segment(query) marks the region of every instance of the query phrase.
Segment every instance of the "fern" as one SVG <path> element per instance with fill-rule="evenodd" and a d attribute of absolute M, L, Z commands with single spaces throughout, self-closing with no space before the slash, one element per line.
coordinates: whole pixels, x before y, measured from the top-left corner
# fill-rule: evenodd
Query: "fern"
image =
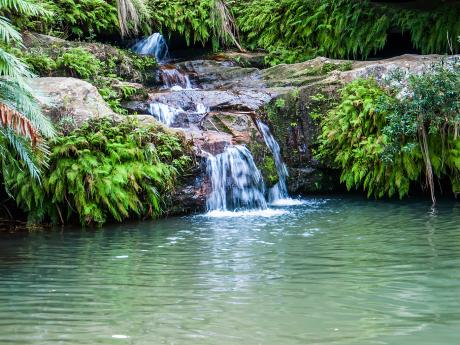
<path fill-rule="evenodd" d="M 30 214 L 30 221 L 39 222 L 49 220 L 55 223 L 66 223 L 77 217 L 82 225 L 100 225 L 111 219 L 121 221 L 134 215 L 141 217 L 154 217 L 161 214 L 165 201 L 165 197 L 173 190 L 178 172 L 185 170 L 190 163 L 190 153 L 188 147 L 178 137 L 164 132 L 158 127 L 137 128 L 133 123 L 114 124 L 109 119 L 99 119 L 88 123 L 71 134 L 54 139 L 51 144 L 50 165 L 43 178 L 43 188 L 39 188 L 37 184 L 27 172 L 18 171 L 8 176 L 7 184 L 19 206 Z"/>

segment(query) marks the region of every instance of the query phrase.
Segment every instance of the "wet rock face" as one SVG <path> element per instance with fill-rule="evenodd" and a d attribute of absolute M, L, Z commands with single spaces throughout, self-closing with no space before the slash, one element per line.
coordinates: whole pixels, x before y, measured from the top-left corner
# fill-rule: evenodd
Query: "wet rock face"
<path fill-rule="evenodd" d="M 191 177 L 182 181 L 180 186 L 177 187 L 175 191 L 170 197 L 168 201 L 167 215 L 173 216 L 174 215 L 180 215 L 194 213 L 200 213 L 205 212 L 206 198 L 210 189 L 209 181 L 207 181 L 206 175 L 206 163 L 204 159 L 202 159 L 200 164 Z"/>
<path fill-rule="evenodd" d="M 201 89 L 206 90 L 244 88 L 261 88 L 263 83 L 260 70 L 252 67 L 240 67 L 235 62 L 231 61 L 199 60 L 190 61 L 179 64 L 180 68 L 187 72 L 199 84 Z"/>
<path fill-rule="evenodd" d="M 255 68 L 253 64 L 242 64 L 229 57 L 221 57 L 214 60 L 197 60 L 178 63 L 178 70 L 188 74 L 192 87 L 184 89 L 144 88 L 144 97 L 124 104 L 131 114 L 142 114 L 135 115 L 140 125 L 155 121 L 150 104 L 162 104 L 177 111 L 170 126 L 172 130 L 177 131 L 193 142 L 195 154 L 201 162 L 205 161 L 208 153 L 215 155 L 223 152 L 227 145 L 246 144 L 250 149 L 260 169 L 267 173 L 264 177 L 267 183 L 273 173 L 270 160 L 271 155 L 263 141 L 254 120 L 261 118 L 267 123 L 280 145 L 283 158 L 289 169 L 288 187 L 292 194 L 339 191 L 338 174 L 315 160 L 314 155 L 321 117 L 337 102 L 340 88 L 354 79 L 362 77 L 371 77 L 382 80 L 396 69 L 418 73 L 442 58 L 438 56 L 405 55 L 400 57 L 377 61 L 356 62 L 318 58 L 298 64 L 277 66 L 264 69 Z M 104 102 L 93 86 L 81 80 L 70 78 L 40 78 L 33 81 L 32 87 L 41 93 L 45 111 L 53 120 L 59 121 L 62 114 L 72 117 L 76 124 L 95 116 L 116 116 Z M 200 167 L 193 178 L 185 180 L 177 190 L 172 204 L 179 205 L 183 212 L 197 210 L 205 205 L 206 187 L 204 164 L 200 163 Z M 46 98 L 52 101 L 45 106 Z"/>
<path fill-rule="evenodd" d="M 239 111 L 243 110 L 248 111 L 256 111 L 262 107 L 273 98 L 273 94 L 265 90 L 242 89 L 236 90 L 194 90 L 172 91 L 168 91 L 156 93 L 150 93 L 148 102 L 152 103 L 156 102 L 168 105 L 176 109 L 180 108 L 187 112 L 195 112 L 197 104 L 201 104 L 211 111 Z"/>

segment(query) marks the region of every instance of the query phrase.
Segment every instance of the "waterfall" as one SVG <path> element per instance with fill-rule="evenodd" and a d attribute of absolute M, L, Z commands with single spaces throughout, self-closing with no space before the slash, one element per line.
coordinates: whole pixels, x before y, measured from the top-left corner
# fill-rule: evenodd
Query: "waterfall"
<path fill-rule="evenodd" d="M 207 162 L 207 171 L 212 187 L 212 192 L 208 195 L 207 204 L 208 211 L 222 211 L 242 209 L 267 209 L 267 204 L 265 198 L 265 187 L 261 173 L 257 168 L 250 152 L 245 146 L 228 146 L 224 152 L 215 156 L 209 155 Z"/>
<path fill-rule="evenodd" d="M 257 120 L 258 127 L 262 133 L 265 143 L 272 153 L 277 171 L 279 180 L 277 184 L 272 187 L 269 192 L 269 202 L 273 204 L 295 204 L 300 203 L 296 200 L 292 200 L 289 196 L 287 185 L 288 170 L 285 163 L 283 162 L 281 154 L 280 147 L 278 143 L 272 135 L 268 126 L 259 120 Z"/>
<path fill-rule="evenodd" d="M 192 86 L 189 77 L 175 68 L 161 68 L 161 78 L 165 87 L 170 89 L 174 91 L 179 91 L 185 89 L 192 89 Z"/>
<path fill-rule="evenodd" d="M 195 104 L 196 109 L 195 113 L 198 114 L 205 114 L 209 112 L 209 108 L 207 107 L 202 103 L 199 102 Z"/>
<path fill-rule="evenodd" d="M 155 33 L 150 36 L 136 43 L 131 49 L 138 54 L 143 55 L 149 55 L 154 56 L 158 62 L 164 61 L 168 56 L 168 47 L 163 37 L 160 33 Z"/>
<path fill-rule="evenodd" d="M 157 118 L 157 120 L 163 123 L 169 127 L 170 126 L 174 123 L 176 117 L 179 113 L 183 112 L 183 110 L 179 108 L 174 108 L 162 103 L 151 103 L 149 107 L 149 113 Z"/>

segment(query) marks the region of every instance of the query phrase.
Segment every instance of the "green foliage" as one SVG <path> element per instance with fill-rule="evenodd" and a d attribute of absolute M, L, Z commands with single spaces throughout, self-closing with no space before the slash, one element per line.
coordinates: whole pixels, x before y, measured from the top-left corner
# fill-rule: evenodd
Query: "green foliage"
<path fill-rule="evenodd" d="M 415 149 L 407 152 L 396 153 L 390 165 L 382 159 L 382 154 L 385 149 L 387 139 L 382 130 L 386 124 L 386 113 L 378 110 L 378 105 L 382 102 L 390 103 L 394 100 L 371 79 L 359 79 L 345 86 L 341 93 L 341 101 L 334 109 L 329 112 L 322 122 L 322 133 L 320 137 L 319 158 L 323 160 L 329 160 L 342 170 L 341 182 L 345 183 L 348 189 L 362 187 L 367 191 L 369 196 L 383 197 L 385 195 L 392 196 L 397 192 L 401 198 L 408 193 L 410 182 L 418 178 L 421 170 L 417 163 L 419 154 Z"/>
<path fill-rule="evenodd" d="M 384 104 L 385 110 L 389 112 L 387 119 L 387 124 L 383 130 L 389 141 L 385 151 L 385 158 L 390 161 L 395 152 L 411 150 L 414 145 L 418 145 L 423 156 L 426 175 L 434 203 L 435 201 L 435 187 L 433 177 L 447 175 L 451 179 L 452 185 L 457 186 L 460 178 L 459 162 L 454 158 L 458 155 L 456 151 L 458 134 L 458 129 L 460 122 L 460 65 L 455 61 L 438 64 L 420 74 L 408 76 L 407 81 L 397 76 L 390 79 L 394 88 L 393 92 L 408 95 L 390 106 Z M 459 190 L 453 190 L 458 194 Z"/>
<path fill-rule="evenodd" d="M 28 70 L 27 66 L 14 55 L 6 50 L 11 50 L 13 45 L 22 46 L 22 38 L 7 18 L 0 16 L 0 141 L 0 167 L 4 178 L 14 170 L 19 168 L 27 171 L 34 179 L 39 180 L 40 174 L 40 165 L 46 163 L 47 148 L 43 141 L 43 137 L 50 137 L 54 136 L 54 130 L 50 122 L 42 113 L 40 108 L 35 99 L 32 91 L 27 84 L 27 78 L 32 77 L 33 73 Z M 13 14 L 27 16 L 48 15 L 49 13 L 39 6 L 24 0 L 0 0 L 0 14 Z"/>
<path fill-rule="evenodd" d="M 121 98 L 119 94 L 111 87 L 111 83 L 110 79 L 99 79 L 96 85 L 100 94 L 104 100 L 110 107 L 115 113 L 127 115 L 127 110 L 121 107 Z"/>
<path fill-rule="evenodd" d="M 56 60 L 57 67 L 66 70 L 71 76 L 75 76 L 80 77 L 83 79 L 87 79 L 94 76 L 98 74 L 102 67 L 101 62 L 93 54 L 82 48 L 78 47 L 76 48 L 72 48 L 67 51 L 60 57 Z"/>
<path fill-rule="evenodd" d="M 20 207 L 29 213 L 30 222 L 41 222 L 48 219 L 55 223 L 66 223 L 77 217 L 82 225 L 100 225 L 111 219 L 121 221 L 136 215 L 140 217 L 154 217 L 161 214 L 165 198 L 174 188 L 177 174 L 191 165 L 187 147 L 177 136 L 164 132 L 160 127 L 148 127 L 138 128 L 135 124 L 127 122 L 116 124 L 107 119 L 98 119 L 90 122 L 70 134 L 58 137 L 52 141 L 49 168 L 45 173 L 42 186 L 38 185 L 27 172 L 19 171 L 14 175 L 9 176 L 8 185 Z"/>
<path fill-rule="evenodd" d="M 386 91 L 373 80 L 359 79 L 349 84 L 342 90 L 340 103 L 328 113 L 322 122 L 322 131 L 318 153 L 318 158 L 331 163 L 342 170 L 341 180 L 349 188 L 362 188 L 375 197 L 392 196 L 397 193 L 401 198 L 409 193 L 410 184 L 418 180 L 426 182 L 435 203 L 435 187 L 434 178 L 449 177 L 454 193 L 460 193 L 460 140 L 458 136 L 460 120 L 460 69 L 455 63 L 447 65 L 437 65 L 423 73 L 407 77 L 395 74 L 389 78 Z"/>
<path fill-rule="evenodd" d="M 53 15 L 45 18 L 41 17 L 29 18 L 17 18 L 15 21 L 21 28 L 58 36 L 61 35 L 67 37 L 79 39 L 89 38 L 97 34 L 110 34 L 116 33 L 119 27 L 115 0 L 106 1 L 102 0 L 34 0 L 34 2 L 43 6 L 53 13 Z"/>
<path fill-rule="evenodd" d="M 148 0 L 151 17 L 157 29 L 168 34 L 177 33 L 185 38 L 187 45 L 194 43 L 200 43 L 203 45 L 210 42 L 215 50 L 222 46 L 235 46 L 241 49 L 238 40 L 238 30 L 236 22 L 233 16 L 232 6 L 235 1 L 213 0 Z"/>
<path fill-rule="evenodd" d="M 39 54 L 29 53 L 31 54 L 26 54 L 22 57 L 22 61 L 24 61 L 36 74 L 46 76 L 50 76 L 53 71 L 57 69 L 57 64 L 52 58 L 45 54 Z"/>
<path fill-rule="evenodd" d="M 272 64 L 276 64 L 282 61 L 290 63 L 310 58 L 319 55 L 342 58 L 347 57 L 366 56 L 382 48 L 386 40 L 386 33 L 390 26 L 390 18 L 365 1 L 330 0 L 325 1 L 313 0 L 302 1 L 292 0 L 253 0 L 249 3 L 242 3 L 237 7 L 238 21 L 241 31 L 246 34 L 247 42 L 251 48 L 261 47 L 269 51 L 269 59 Z"/>
<path fill-rule="evenodd" d="M 234 7 L 239 27 L 248 46 L 252 49 L 263 48 L 268 51 L 268 62 L 273 65 L 281 63 L 292 63 L 306 60 L 319 55 L 335 58 L 363 58 L 382 49 L 386 42 L 389 29 L 396 28 L 409 34 L 415 47 L 425 54 L 458 52 L 459 48 L 451 42 L 460 35 L 460 26 L 457 21 L 460 14 L 460 5 L 453 3 L 447 4 L 434 11 L 411 10 L 373 4 L 366 0 L 349 1 L 345 0 L 307 0 L 303 1 L 293 0 L 251 0 L 247 2 L 237 2 Z"/>
<path fill-rule="evenodd" d="M 460 5 L 455 3 L 442 6 L 434 11 L 401 11 L 395 18 L 395 26 L 399 27 L 410 34 L 413 45 L 424 54 L 430 54 L 434 53 L 445 54 L 451 54 L 460 52 L 460 47 L 455 42 L 456 37 L 460 36 L 460 27 L 458 19 L 460 15 Z"/>
<path fill-rule="evenodd" d="M 188 45 L 198 42 L 204 44 L 210 40 L 212 35 L 212 30 L 210 14 L 213 0 L 149 0 L 148 4 L 151 9 L 152 18 L 160 30 L 169 33 L 176 32 L 182 35 L 185 39 Z"/>

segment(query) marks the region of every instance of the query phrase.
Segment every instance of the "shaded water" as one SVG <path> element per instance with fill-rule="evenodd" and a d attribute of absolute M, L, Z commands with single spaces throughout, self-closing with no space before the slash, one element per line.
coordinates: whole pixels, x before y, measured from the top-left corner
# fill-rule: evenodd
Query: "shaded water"
<path fill-rule="evenodd" d="M 104 228 L 97 231 L 72 231 L 30 234 L 5 238 L 0 241 L 0 344 L 224 344 L 265 344 L 269 345 L 302 344 L 459 344 L 460 337 L 460 205 L 452 202 L 440 203 L 436 212 L 429 212 L 429 202 L 376 202 L 347 197 L 310 199 L 303 205 L 283 209 L 270 218 L 267 213 L 221 218 L 196 216 Z"/>

